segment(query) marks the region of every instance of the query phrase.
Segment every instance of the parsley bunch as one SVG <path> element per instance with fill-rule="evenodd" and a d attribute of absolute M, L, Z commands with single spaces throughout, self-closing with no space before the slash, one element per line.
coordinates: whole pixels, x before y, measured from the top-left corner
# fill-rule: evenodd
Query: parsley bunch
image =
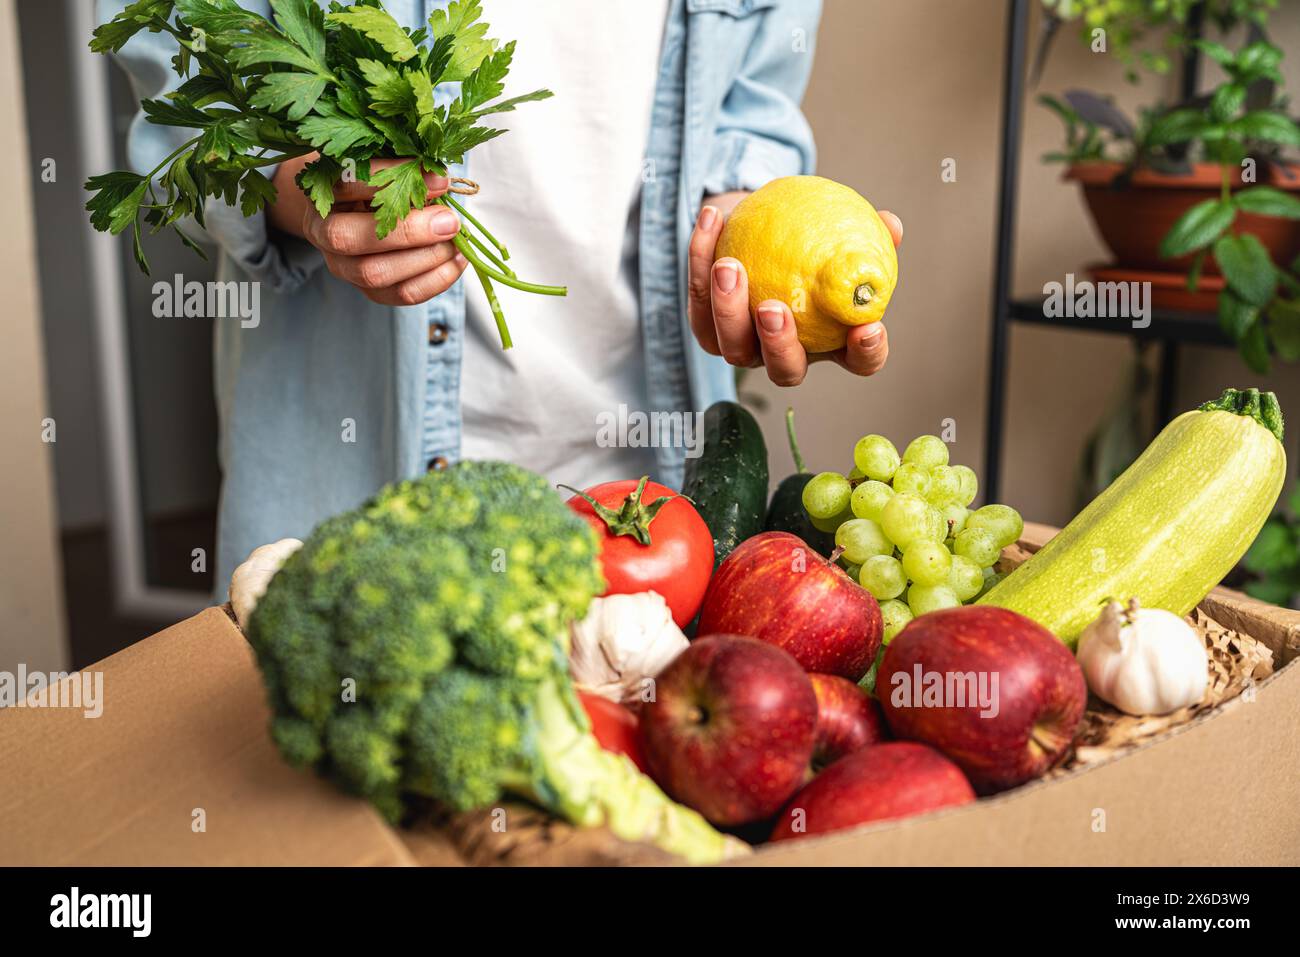
<path fill-rule="evenodd" d="M 479 0 L 454 0 L 418 30 L 404 29 L 374 0 L 320 7 L 312 0 L 270 0 L 276 22 L 241 8 L 235 0 L 137 0 L 95 31 L 90 46 L 97 53 L 115 52 L 140 30 L 169 33 L 179 45 L 171 65 L 184 82 L 164 100 L 146 100 L 141 104 L 149 122 L 194 130 L 195 134 L 145 176 L 123 170 L 89 178 L 85 187 L 94 193 L 86 205 L 94 228 L 117 235 L 132 227 L 136 261 L 148 273 L 141 242 L 141 214 L 153 233 L 171 227 L 188 247 L 204 254 L 176 225 L 187 216 L 203 226 L 205 196 L 218 197 L 250 216 L 275 199 L 276 189 L 258 169 L 319 150 L 320 156 L 305 166 L 296 179 L 322 217 L 331 212 L 336 182 L 354 178 L 378 188 L 372 200 L 378 238 L 384 238 L 409 211 L 426 206 L 425 172 L 443 175 L 471 149 L 505 131 L 478 124 L 484 118 L 552 95 L 547 89 L 499 100 L 516 46 L 488 38 Z M 507 266 L 508 250 L 449 193 L 430 201 L 453 207 L 463 223 L 454 243 L 473 267 L 484 288 L 505 349 L 512 343 L 492 282 L 539 294 L 565 295 L 565 288 L 524 282 Z M 435 86 L 459 81 L 459 95 L 448 105 L 434 106 Z M 371 172 L 372 158 L 412 157 L 405 162 Z"/>

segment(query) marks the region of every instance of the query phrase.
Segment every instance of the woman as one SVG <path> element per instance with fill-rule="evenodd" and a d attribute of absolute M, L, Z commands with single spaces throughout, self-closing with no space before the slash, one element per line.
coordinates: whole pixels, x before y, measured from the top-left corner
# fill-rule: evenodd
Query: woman
<path fill-rule="evenodd" d="M 364 183 L 339 184 L 340 206 L 323 220 L 292 182 L 307 156 L 268 170 L 278 195 L 268 212 L 245 220 L 237 209 L 209 203 L 205 240 L 219 246 L 218 279 L 261 282 L 261 314 L 255 328 L 217 320 L 215 360 L 223 481 L 218 533 L 218 583 L 257 545 L 288 535 L 302 537 L 322 518 L 356 504 L 385 483 L 466 458 L 506 458 L 574 486 L 649 473 L 669 485 L 681 482 L 683 446 L 607 448 L 597 439 L 600 417 L 634 412 L 697 412 L 735 393 L 731 366 L 762 366 L 780 386 L 801 382 L 810 358 L 798 343 L 788 306 L 773 300 L 750 314 L 743 267 L 712 255 L 727 212 L 748 192 L 779 176 L 813 172 L 814 144 L 798 105 L 807 81 L 820 6 L 816 0 L 566 0 L 562 3 L 484 0 L 490 36 L 519 39 L 506 93 L 547 86 L 556 96 L 505 115 L 510 132 L 475 149 L 451 175 L 473 177 L 483 189 L 465 205 L 511 248 L 512 264 L 529 278 L 570 287 L 567 299 L 505 293 L 516 348 L 502 351 L 489 307 L 476 283 L 459 281 L 467 265 L 449 242 L 460 225 L 449 209 L 436 205 L 413 213 L 386 239 L 376 241 Z M 141 97 L 159 97 L 175 86 L 169 38 L 142 32 L 120 53 Z M 869 376 L 883 364 L 888 348 L 882 325 L 856 328 L 835 360 L 852 372 Z M 129 141 L 132 166 L 149 170 L 184 134 L 135 118 Z M 385 7 L 401 23 L 418 26 L 443 1 L 387 0 Z M 447 181 L 429 177 L 431 196 L 447 189 Z M 120 10 L 119 2 L 100 4 L 103 19 Z M 243 4 L 269 17 L 267 3 Z M 886 215 L 897 243 L 902 225 Z M 455 89 L 439 88 L 440 103 L 451 99 Z"/>

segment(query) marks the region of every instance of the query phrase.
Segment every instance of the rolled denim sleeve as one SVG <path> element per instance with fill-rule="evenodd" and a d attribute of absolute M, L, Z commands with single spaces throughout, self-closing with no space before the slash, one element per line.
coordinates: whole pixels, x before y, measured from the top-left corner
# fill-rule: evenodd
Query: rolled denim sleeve
<path fill-rule="evenodd" d="M 290 292 L 306 281 L 322 264 L 321 254 L 305 241 L 271 229 L 264 211 L 245 218 L 237 207 L 228 206 L 221 199 L 209 198 L 205 205 L 205 227 L 187 219 L 178 225 L 200 245 L 217 246 L 248 275 L 276 292 Z M 170 63 L 176 51 L 175 41 L 169 34 L 140 31 L 116 55 L 116 62 L 126 70 L 136 100 L 161 98 L 181 84 Z M 132 169 L 141 174 L 149 172 L 194 134 L 190 130 L 149 123 L 141 110 L 131 120 L 127 141 L 128 162 Z M 126 0 L 97 0 L 97 21 L 106 22 L 126 7 Z M 269 17 L 269 3 L 244 1 L 241 6 Z M 277 166 L 267 166 L 260 172 L 273 179 Z"/>
<path fill-rule="evenodd" d="M 820 0 L 776 0 L 769 9 L 761 11 L 762 20 L 742 61 L 740 71 L 722 103 L 704 184 L 706 193 L 716 194 L 734 190 L 752 190 L 779 176 L 812 173 L 815 167 L 815 149 L 812 132 L 799 106 L 812 68 L 815 39 L 821 8 Z"/>

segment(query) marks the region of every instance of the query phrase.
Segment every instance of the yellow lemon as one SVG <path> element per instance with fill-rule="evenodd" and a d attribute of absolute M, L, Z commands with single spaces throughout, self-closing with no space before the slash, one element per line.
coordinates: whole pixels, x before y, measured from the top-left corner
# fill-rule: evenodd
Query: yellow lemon
<path fill-rule="evenodd" d="M 741 201 L 732 212 L 717 243 L 716 256 L 736 258 L 746 269 L 751 310 L 764 300 L 777 299 L 791 306 L 800 342 L 808 352 L 829 352 L 844 346 L 849 327 L 881 320 L 897 283 L 897 255 L 888 229 L 872 205 L 851 188 L 819 176 L 791 176 L 773 180 Z"/>

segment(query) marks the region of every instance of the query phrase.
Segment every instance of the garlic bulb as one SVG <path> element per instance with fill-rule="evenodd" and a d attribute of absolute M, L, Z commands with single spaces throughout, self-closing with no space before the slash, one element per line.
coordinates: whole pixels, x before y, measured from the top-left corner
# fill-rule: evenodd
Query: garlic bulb
<path fill-rule="evenodd" d="M 273 543 L 257 547 L 232 574 L 229 589 L 230 603 L 241 628 L 246 628 L 248 620 L 272 578 L 286 559 L 299 549 L 303 543 L 296 538 L 285 538 Z"/>
<path fill-rule="evenodd" d="M 577 688 L 635 707 L 647 699 L 654 686 L 646 680 L 655 677 L 690 644 L 676 624 L 664 599 L 654 591 L 634 594 L 616 594 L 594 599 L 585 618 L 571 625 L 570 669 Z"/>
<path fill-rule="evenodd" d="M 1095 621 L 1080 635 L 1077 657 L 1092 692 L 1126 713 L 1134 715 L 1161 715 L 1198 702 L 1205 694 L 1208 678 L 1208 657 L 1203 640 L 1184 619 L 1166 610 L 1140 608 L 1136 599 L 1131 599 L 1126 607 L 1117 602 L 1110 602 Z"/>

